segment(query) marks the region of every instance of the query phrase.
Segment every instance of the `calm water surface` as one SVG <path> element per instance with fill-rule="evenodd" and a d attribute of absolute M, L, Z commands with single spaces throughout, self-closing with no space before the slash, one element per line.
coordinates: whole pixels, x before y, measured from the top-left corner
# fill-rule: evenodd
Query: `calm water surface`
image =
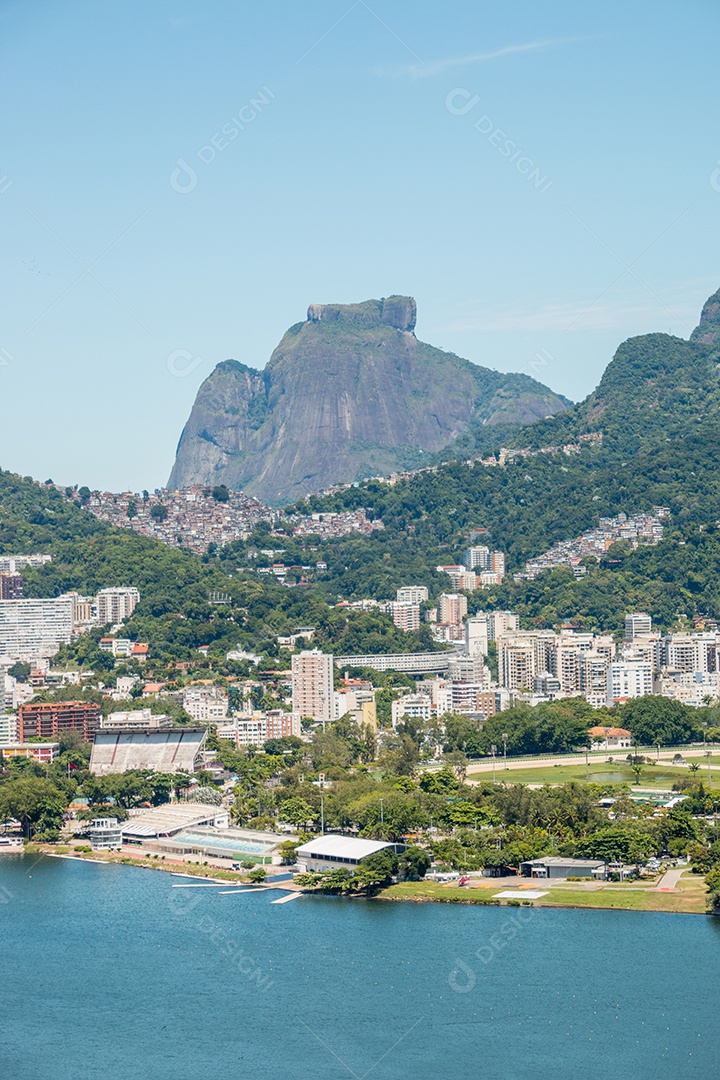
<path fill-rule="evenodd" d="M 4 855 L 0 859 L 0 1077 L 4 1080 L 194 1080 L 206 1077 L 268 1077 L 295 1080 L 486 1077 L 501 1080 L 647 1077 L 710 1080 L 720 1074 L 717 1014 L 720 921 L 697 916 L 608 912 L 480 908 L 353 901 L 307 897 L 274 906 L 275 892 L 219 896 L 216 889 L 172 889 L 180 879 L 140 869 Z"/>

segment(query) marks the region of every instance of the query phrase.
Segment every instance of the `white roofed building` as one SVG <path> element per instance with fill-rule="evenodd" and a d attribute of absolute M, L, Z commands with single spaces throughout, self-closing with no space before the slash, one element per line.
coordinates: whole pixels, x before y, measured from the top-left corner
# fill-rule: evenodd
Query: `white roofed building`
<path fill-rule="evenodd" d="M 331 834 L 326 834 L 298 847 L 296 854 L 298 862 L 304 864 L 307 870 L 323 871 L 341 868 L 355 869 L 365 857 L 386 849 L 398 850 L 398 846 L 391 843 Z"/>

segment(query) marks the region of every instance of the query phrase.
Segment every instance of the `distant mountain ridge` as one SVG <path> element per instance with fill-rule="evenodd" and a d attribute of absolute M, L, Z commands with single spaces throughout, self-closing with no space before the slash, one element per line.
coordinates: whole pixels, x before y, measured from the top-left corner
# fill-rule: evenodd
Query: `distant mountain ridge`
<path fill-rule="evenodd" d="M 418 465 L 465 435 L 472 441 L 485 427 L 507 436 L 521 426 L 565 410 L 569 401 L 524 374 L 501 374 L 419 341 L 415 336 L 416 306 L 412 297 L 394 296 L 350 305 L 310 305 L 306 321 L 289 328 L 262 373 L 232 359 L 219 364 L 202 385 L 180 440 L 168 487 L 224 483 L 277 506 L 331 486 Z"/>
<path fill-rule="evenodd" d="M 709 428 L 715 430 L 720 424 L 720 289 L 705 302 L 698 325 L 687 340 L 662 333 L 655 333 L 629 338 L 619 346 L 595 390 L 583 401 L 571 407 L 560 416 L 534 424 L 516 435 L 514 441 L 535 446 L 559 444 L 589 432 L 602 432 L 606 448 L 614 447 L 629 452 L 677 437 L 689 437 Z"/>

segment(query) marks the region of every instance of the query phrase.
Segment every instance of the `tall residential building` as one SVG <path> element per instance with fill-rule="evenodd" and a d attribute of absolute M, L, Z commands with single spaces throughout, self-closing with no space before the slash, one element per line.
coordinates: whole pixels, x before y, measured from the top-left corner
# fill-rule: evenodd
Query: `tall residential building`
<path fill-rule="evenodd" d="M 506 611 L 492 611 L 487 613 L 489 636 L 489 640 L 495 642 L 504 634 L 519 631 L 519 618 L 518 614 Z"/>
<path fill-rule="evenodd" d="M 396 595 L 396 602 L 401 603 L 420 604 L 427 602 L 429 595 L 427 586 L 406 586 L 398 589 Z"/>
<path fill-rule="evenodd" d="M 312 719 L 325 725 L 333 722 L 333 695 L 334 691 L 333 656 L 318 650 L 306 650 L 292 656 L 292 711 L 304 718 Z"/>
<path fill-rule="evenodd" d="M 497 575 L 501 582 L 505 575 L 506 563 L 505 553 L 498 551 L 491 553 L 489 570 Z"/>
<path fill-rule="evenodd" d="M 502 636 L 497 640 L 499 684 L 509 690 L 530 689 L 534 686 L 534 679 L 537 674 L 548 672 L 549 666 L 549 650 L 556 641 L 556 635 L 551 631 L 516 631 Z"/>
<path fill-rule="evenodd" d="M 625 615 L 625 641 L 633 641 L 636 637 L 647 635 L 652 632 L 652 619 L 648 614 L 641 612 L 631 613 Z"/>
<path fill-rule="evenodd" d="M 133 613 L 140 599 L 139 591 L 133 587 L 119 587 L 100 590 L 96 598 L 97 620 L 100 626 L 119 623 L 129 618 Z"/>
<path fill-rule="evenodd" d="M 655 655 L 656 667 L 675 672 L 690 672 L 705 673 L 718 671 L 718 653 L 720 646 L 716 634 L 671 634 L 655 642 Z"/>
<path fill-rule="evenodd" d="M 498 642 L 498 680 L 500 685 L 510 690 L 529 689 L 534 685 L 534 679 L 539 670 L 536 661 L 536 650 L 534 636 L 528 635 L 524 637 L 508 635 L 500 638 Z M 546 665 L 541 665 L 541 670 L 546 670 Z"/>
<path fill-rule="evenodd" d="M 17 719 L 14 715 L 2 714 L 1 705 L 0 703 L 0 747 L 4 744 L 16 743 L 18 741 L 17 726 Z"/>
<path fill-rule="evenodd" d="M 481 654 L 483 656 L 487 656 L 488 650 L 488 627 L 487 616 L 484 614 L 479 614 L 468 619 L 465 625 L 465 635 L 466 649 L 469 655 Z"/>
<path fill-rule="evenodd" d="M 418 603 L 396 602 L 391 602 L 389 606 L 393 621 L 395 626 L 407 632 L 413 630 L 418 629 L 420 625 L 420 609 Z"/>
<path fill-rule="evenodd" d="M 610 662 L 607 669 L 607 694 L 606 703 L 609 708 L 619 702 L 629 698 L 638 698 L 653 693 L 653 681 L 652 664 L 641 660 L 625 660 L 615 660 Z"/>
<path fill-rule="evenodd" d="M 467 614 L 467 597 L 457 593 L 451 594 L 442 593 L 438 599 L 438 622 L 445 623 L 460 624 Z"/>
<path fill-rule="evenodd" d="M 0 573 L 0 600 L 20 600 L 24 598 L 24 581 L 22 575 L 15 573 Z"/>
<path fill-rule="evenodd" d="M 61 644 L 71 642 L 73 628 L 73 603 L 67 596 L 56 599 L 36 599 L 0 600 L 0 657 L 31 662 L 39 658 L 53 656 Z"/>
<path fill-rule="evenodd" d="M 56 738 L 61 732 L 76 731 L 81 733 L 86 741 L 98 730 L 100 718 L 100 705 L 90 703 L 69 701 L 44 704 L 36 704 L 30 703 L 21 705 L 18 711 L 18 731 L 20 743 L 36 737 L 47 739 Z"/>
<path fill-rule="evenodd" d="M 477 569 L 484 570 L 490 569 L 490 551 L 488 547 L 484 546 L 472 546 L 465 550 L 463 554 L 463 563 L 468 569 L 473 570 Z"/>

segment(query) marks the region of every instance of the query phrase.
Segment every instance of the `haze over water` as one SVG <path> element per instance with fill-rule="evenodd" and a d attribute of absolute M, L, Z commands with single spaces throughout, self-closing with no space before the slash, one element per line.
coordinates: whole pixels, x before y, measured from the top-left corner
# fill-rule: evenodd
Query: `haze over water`
<path fill-rule="evenodd" d="M 700 916 L 601 911 L 541 910 L 354 901 L 308 897 L 273 906 L 276 892 L 222 896 L 214 889 L 171 889 L 182 879 L 138 869 L 16 856 L 0 858 L 0 1006 L 3 1016 L 2 1075 L 13 1080 L 181 1080 L 220 1075 L 330 1080 L 343 1077 L 414 1078 L 486 1075 L 505 1080 L 545 1076 L 568 1080 L 582 1074 L 600 1080 L 634 1075 L 688 1079 L 717 1075 L 716 981 L 720 946 L 720 921 Z"/>

